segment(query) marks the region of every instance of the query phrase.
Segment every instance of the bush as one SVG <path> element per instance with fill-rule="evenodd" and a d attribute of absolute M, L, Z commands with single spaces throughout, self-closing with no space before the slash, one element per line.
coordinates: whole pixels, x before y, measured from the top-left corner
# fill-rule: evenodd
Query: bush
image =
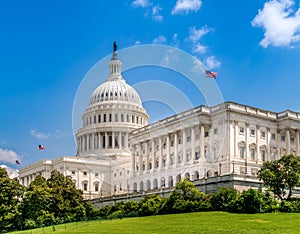
<path fill-rule="evenodd" d="M 27 229 L 31 229 L 37 227 L 36 222 L 32 219 L 26 219 L 25 221 L 24 228 Z"/>
<path fill-rule="evenodd" d="M 239 192 L 237 190 L 230 188 L 219 188 L 217 192 L 212 195 L 210 202 L 213 210 L 222 211 L 227 211 L 229 212 L 234 210 L 234 205 L 239 196 Z"/>
<path fill-rule="evenodd" d="M 296 213 L 300 213 L 300 199 L 298 198 L 299 199 L 282 200 L 280 204 L 279 211 L 284 212 Z"/>
<path fill-rule="evenodd" d="M 155 194 L 156 195 L 150 195 L 143 198 L 139 203 L 139 209 L 138 211 L 139 215 L 143 216 L 154 215 L 158 214 L 159 211 L 162 206 L 163 202 L 163 200 L 160 196 Z"/>
<path fill-rule="evenodd" d="M 268 192 L 263 195 L 263 203 L 262 212 L 266 212 L 268 213 L 273 212 L 277 212 L 279 209 L 279 204 L 277 200 L 275 200 L 273 196 L 271 196 L 269 192 Z"/>
<path fill-rule="evenodd" d="M 258 213 L 263 211 L 262 207 L 263 207 L 264 202 L 263 201 L 263 194 L 260 192 L 250 188 L 250 189 L 243 191 L 241 194 L 235 202 L 234 207 L 235 207 L 234 210 L 235 212 L 248 213 Z"/>

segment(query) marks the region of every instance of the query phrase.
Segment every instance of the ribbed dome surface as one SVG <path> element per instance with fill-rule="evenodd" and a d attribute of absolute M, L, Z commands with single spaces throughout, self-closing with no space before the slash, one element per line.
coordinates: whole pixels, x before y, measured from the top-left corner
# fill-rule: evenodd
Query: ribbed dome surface
<path fill-rule="evenodd" d="M 115 80 L 108 80 L 101 85 L 97 87 L 93 93 L 92 93 L 89 104 L 90 105 L 105 101 L 123 101 L 130 102 L 135 104 L 142 105 L 140 98 L 138 94 L 131 86 L 126 83 L 124 79 L 119 79 Z"/>

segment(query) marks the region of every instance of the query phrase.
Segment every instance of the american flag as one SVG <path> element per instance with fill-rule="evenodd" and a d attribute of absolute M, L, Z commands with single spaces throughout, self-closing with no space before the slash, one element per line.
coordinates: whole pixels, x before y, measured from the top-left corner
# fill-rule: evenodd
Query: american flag
<path fill-rule="evenodd" d="M 46 147 L 43 145 L 39 145 L 38 148 L 40 150 L 44 150 Z"/>
<path fill-rule="evenodd" d="M 215 72 L 213 72 L 209 70 L 205 70 L 205 76 L 209 78 L 212 78 L 216 79 L 217 77 L 217 73 Z"/>
<path fill-rule="evenodd" d="M 15 162 L 16 164 L 20 164 L 22 163 L 18 160 L 16 160 Z"/>

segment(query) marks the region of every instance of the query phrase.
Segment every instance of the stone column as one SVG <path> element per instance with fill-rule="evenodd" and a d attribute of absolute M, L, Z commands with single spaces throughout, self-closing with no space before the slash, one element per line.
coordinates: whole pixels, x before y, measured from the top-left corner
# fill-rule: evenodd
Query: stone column
<path fill-rule="evenodd" d="M 286 129 L 286 135 L 285 139 L 286 143 L 286 154 L 289 155 L 290 153 L 290 130 L 288 129 Z"/>
<path fill-rule="evenodd" d="M 123 133 L 119 132 L 118 137 L 118 141 L 119 149 L 123 148 L 122 147 L 122 136 L 121 138 L 122 134 Z"/>
<path fill-rule="evenodd" d="M 238 125 L 239 122 L 238 121 L 234 121 L 235 125 L 234 130 L 234 156 L 235 158 L 239 158 L 238 154 L 239 154 L 238 144 L 237 140 L 237 136 L 239 132 Z"/>
<path fill-rule="evenodd" d="M 125 136 L 125 147 L 127 150 L 128 146 L 128 133 L 126 133 Z"/>
<path fill-rule="evenodd" d="M 90 150 L 90 136 L 91 135 L 87 134 L 87 150 Z"/>
<path fill-rule="evenodd" d="M 160 135 L 159 140 L 159 168 L 161 171 L 162 165 L 162 156 L 163 158 L 162 152 L 163 148 L 162 143 L 162 138 Z"/>
<path fill-rule="evenodd" d="M 170 138 L 169 134 L 167 134 L 166 143 L 166 163 L 165 167 L 168 168 L 170 163 Z"/>
<path fill-rule="evenodd" d="M 112 132 L 112 149 L 116 148 L 115 147 L 115 135 L 113 130 Z"/>
<path fill-rule="evenodd" d="M 296 156 L 299 156 L 299 131 L 300 130 L 296 129 L 295 134 L 295 146 Z"/>
<path fill-rule="evenodd" d="M 270 160 L 271 155 L 270 140 L 271 137 L 270 128 L 267 128 L 266 143 L 267 148 L 266 151 L 266 155 L 265 160 L 268 161 Z"/>
<path fill-rule="evenodd" d="M 205 142 L 205 136 L 204 127 L 202 124 L 200 127 L 200 156 L 203 158 L 201 159 L 205 159 L 205 152 L 204 148 Z"/>
<path fill-rule="evenodd" d="M 99 145 L 99 149 L 100 149 L 104 148 L 102 146 L 102 137 L 100 132 L 98 133 L 99 139 L 98 137 Z"/>
<path fill-rule="evenodd" d="M 186 134 L 185 129 L 182 129 L 182 154 L 183 158 L 182 159 L 182 163 L 185 164 L 186 162 Z"/>
<path fill-rule="evenodd" d="M 92 145 L 91 150 L 93 150 L 95 149 L 95 133 L 92 133 L 92 143 L 91 147 Z"/>
<path fill-rule="evenodd" d="M 145 142 L 144 145 L 146 157 L 145 158 L 145 171 L 147 172 L 149 169 L 149 161 L 148 146 L 148 142 Z"/>
<path fill-rule="evenodd" d="M 132 161 L 132 172 L 133 176 L 135 176 L 136 168 L 135 164 L 136 166 L 136 146 L 133 146 Z"/>
<path fill-rule="evenodd" d="M 155 167 L 155 139 L 152 139 L 152 144 L 151 142 L 152 146 L 152 171 L 154 171 Z"/>
<path fill-rule="evenodd" d="M 109 144 L 108 139 L 108 134 L 109 133 L 105 132 L 105 149 L 107 149 Z"/>
<path fill-rule="evenodd" d="M 195 158 L 195 133 L 194 126 L 192 126 L 191 131 L 191 160 L 194 160 Z"/>
<path fill-rule="evenodd" d="M 139 157 L 138 155 L 139 159 L 139 174 L 141 174 L 143 170 L 143 156 L 141 150 L 141 143 L 138 144 Z"/>
<path fill-rule="evenodd" d="M 178 136 L 176 131 L 174 134 L 174 166 L 175 168 L 178 163 Z"/>
<path fill-rule="evenodd" d="M 258 135 L 260 127 L 259 125 L 256 125 L 256 131 L 255 135 L 256 139 L 256 146 L 255 157 L 256 163 L 259 159 L 258 157 L 259 155 L 259 148 L 260 150 L 259 143 L 259 135 Z"/>

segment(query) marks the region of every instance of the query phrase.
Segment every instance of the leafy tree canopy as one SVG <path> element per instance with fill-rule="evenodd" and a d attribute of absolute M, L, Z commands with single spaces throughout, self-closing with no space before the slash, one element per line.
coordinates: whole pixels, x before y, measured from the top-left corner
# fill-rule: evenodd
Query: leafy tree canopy
<path fill-rule="evenodd" d="M 300 158 L 293 155 L 286 155 L 278 160 L 265 162 L 262 166 L 258 173 L 258 177 L 263 181 L 264 185 L 270 189 L 276 196 L 282 200 L 285 199 L 289 199 L 292 195 L 292 189 L 296 186 L 300 184 Z"/>

